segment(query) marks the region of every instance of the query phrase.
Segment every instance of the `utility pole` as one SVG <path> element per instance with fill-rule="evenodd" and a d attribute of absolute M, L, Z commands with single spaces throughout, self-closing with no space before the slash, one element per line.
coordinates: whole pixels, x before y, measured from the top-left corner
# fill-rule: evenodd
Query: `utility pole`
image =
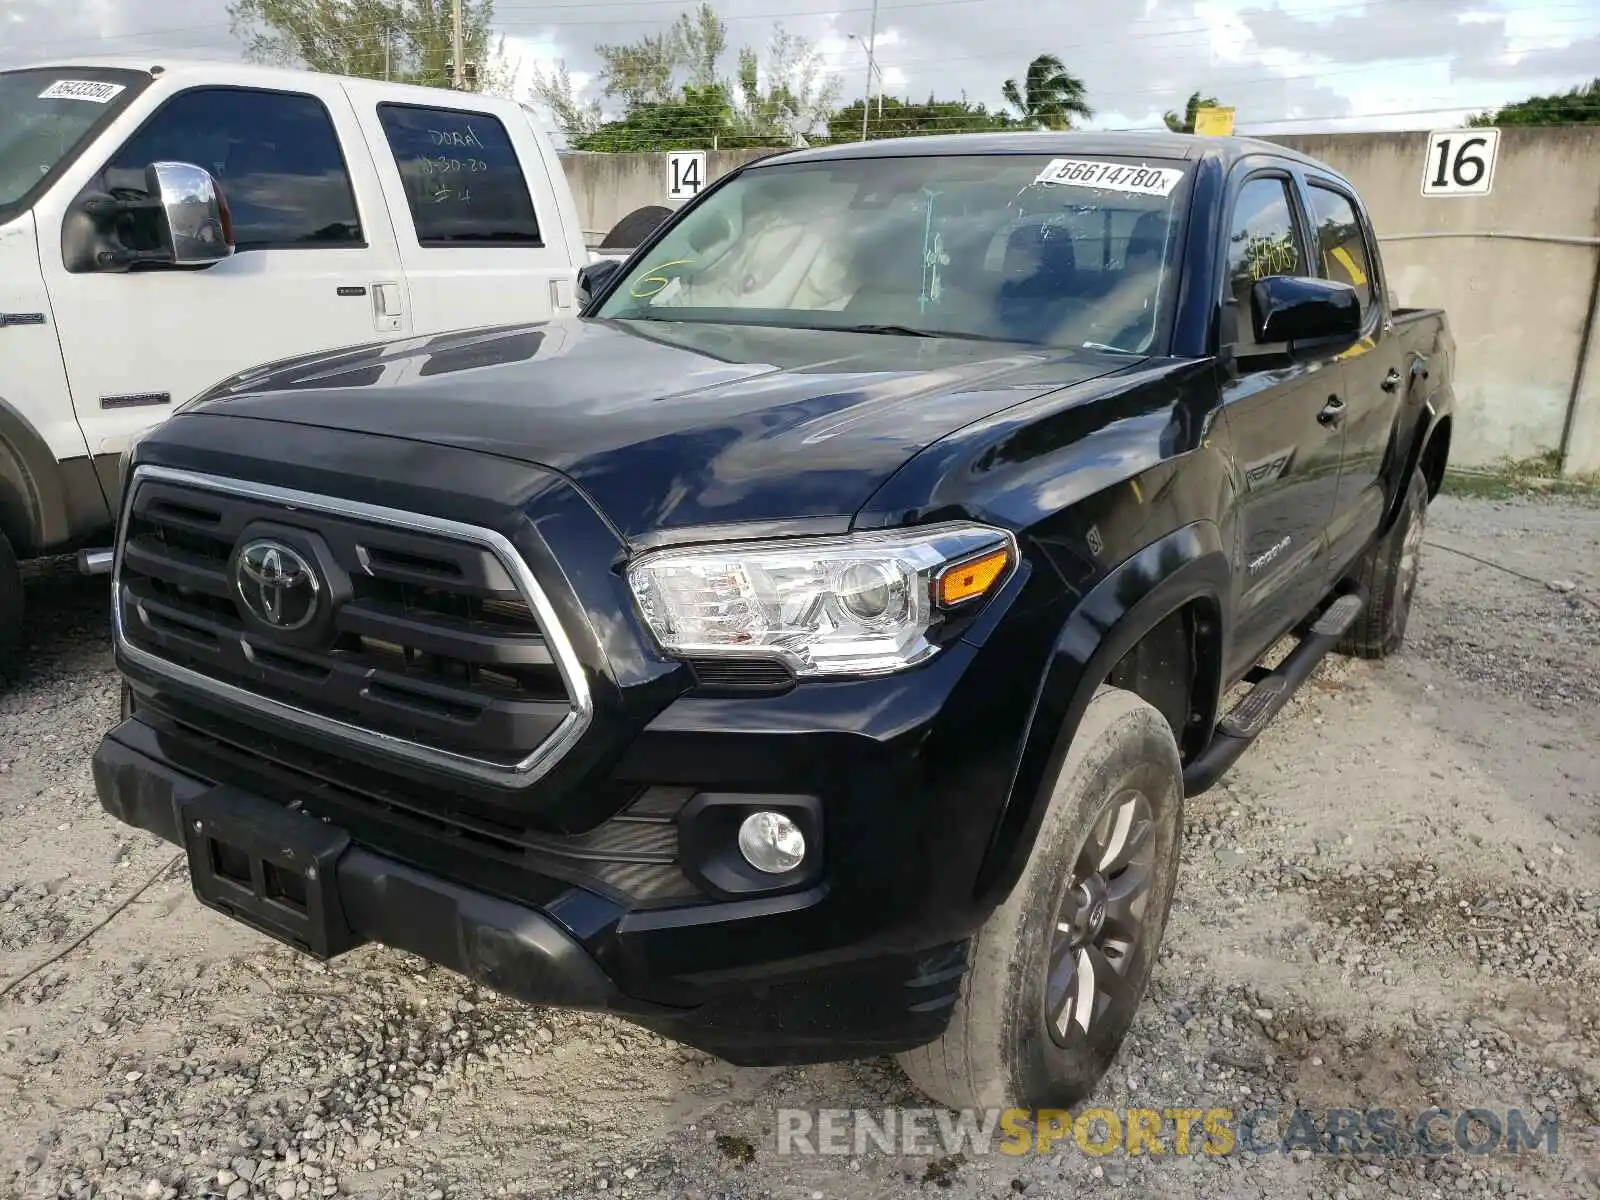
<path fill-rule="evenodd" d="M 875 49 L 876 20 L 878 13 L 878 0 L 873 0 L 871 12 L 871 23 L 867 47 L 868 67 L 863 102 L 863 114 L 861 140 L 867 141 L 873 73 L 876 67 L 874 56 Z"/>
<path fill-rule="evenodd" d="M 457 90 L 462 90 L 465 70 L 463 42 L 462 7 L 462 0 L 452 0 L 453 48 L 452 66 L 453 70 L 453 87 Z"/>
<path fill-rule="evenodd" d="M 385 83 L 390 81 L 391 75 L 392 29 L 386 24 L 383 29 L 384 35 L 385 63 L 384 76 Z"/>

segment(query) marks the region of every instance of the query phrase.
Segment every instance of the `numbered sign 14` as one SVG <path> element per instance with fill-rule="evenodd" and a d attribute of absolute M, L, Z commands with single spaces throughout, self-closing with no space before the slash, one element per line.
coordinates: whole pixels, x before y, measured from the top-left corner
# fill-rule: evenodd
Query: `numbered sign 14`
<path fill-rule="evenodd" d="M 668 200 L 688 200 L 694 198 L 706 184 L 706 153 L 702 151 L 680 151 L 668 153 Z"/>
<path fill-rule="evenodd" d="M 1490 193 L 1494 175 L 1500 131 L 1492 128 L 1466 128 L 1430 133 L 1423 175 L 1422 192 L 1423 196 L 1484 196 Z"/>

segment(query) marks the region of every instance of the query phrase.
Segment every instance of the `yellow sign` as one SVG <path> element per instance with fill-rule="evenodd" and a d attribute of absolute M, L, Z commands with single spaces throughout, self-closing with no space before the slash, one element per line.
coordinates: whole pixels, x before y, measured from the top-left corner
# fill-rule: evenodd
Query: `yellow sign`
<path fill-rule="evenodd" d="M 1231 136 L 1234 130 L 1235 107 L 1209 107 L 1197 109 L 1195 115 L 1195 134 L 1203 136 Z"/>

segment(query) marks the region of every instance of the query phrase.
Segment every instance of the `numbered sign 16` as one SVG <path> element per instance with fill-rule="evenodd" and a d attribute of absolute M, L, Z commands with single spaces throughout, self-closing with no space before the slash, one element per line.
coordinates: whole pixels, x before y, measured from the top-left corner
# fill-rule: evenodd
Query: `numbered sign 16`
<path fill-rule="evenodd" d="M 1424 196 L 1484 196 L 1490 193 L 1494 174 L 1500 131 L 1492 128 L 1467 128 L 1430 133 L 1421 190 Z"/>
<path fill-rule="evenodd" d="M 706 153 L 702 151 L 680 151 L 668 153 L 668 200 L 688 200 L 694 198 L 706 184 Z"/>

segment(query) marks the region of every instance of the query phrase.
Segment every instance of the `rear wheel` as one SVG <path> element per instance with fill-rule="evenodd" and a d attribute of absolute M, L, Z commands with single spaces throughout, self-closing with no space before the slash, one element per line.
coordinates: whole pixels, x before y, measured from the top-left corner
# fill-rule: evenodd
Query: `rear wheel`
<path fill-rule="evenodd" d="M 1410 477 L 1399 514 L 1388 531 L 1367 551 L 1355 575 L 1369 596 L 1365 608 L 1337 646 L 1341 653 L 1375 660 L 1396 653 L 1403 643 L 1420 568 L 1429 496 L 1427 481 L 1419 467 Z"/>
<path fill-rule="evenodd" d="M 8 682 L 15 667 L 20 643 L 23 611 L 23 590 L 19 564 L 11 545 L 4 533 L 0 531 L 0 683 Z"/>
<path fill-rule="evenodd" d="M 932 1044 L 898 1056 L 908 1076 L 929 1097 L 955 1108 L 1068 1105 L 1088 1095 L 1110 1064 L 1132 1021 L 1151 973 L 1168 912 L 1177 873 L 1182 793 L 1181 763 L 1170 725 L 1156 709 L 1130 692 L 1102 687 L 1091 700 L 1055 784 L 1033 851 L 1015 888 L 974 939 L 968 973 L 946 1032 Z"/>

